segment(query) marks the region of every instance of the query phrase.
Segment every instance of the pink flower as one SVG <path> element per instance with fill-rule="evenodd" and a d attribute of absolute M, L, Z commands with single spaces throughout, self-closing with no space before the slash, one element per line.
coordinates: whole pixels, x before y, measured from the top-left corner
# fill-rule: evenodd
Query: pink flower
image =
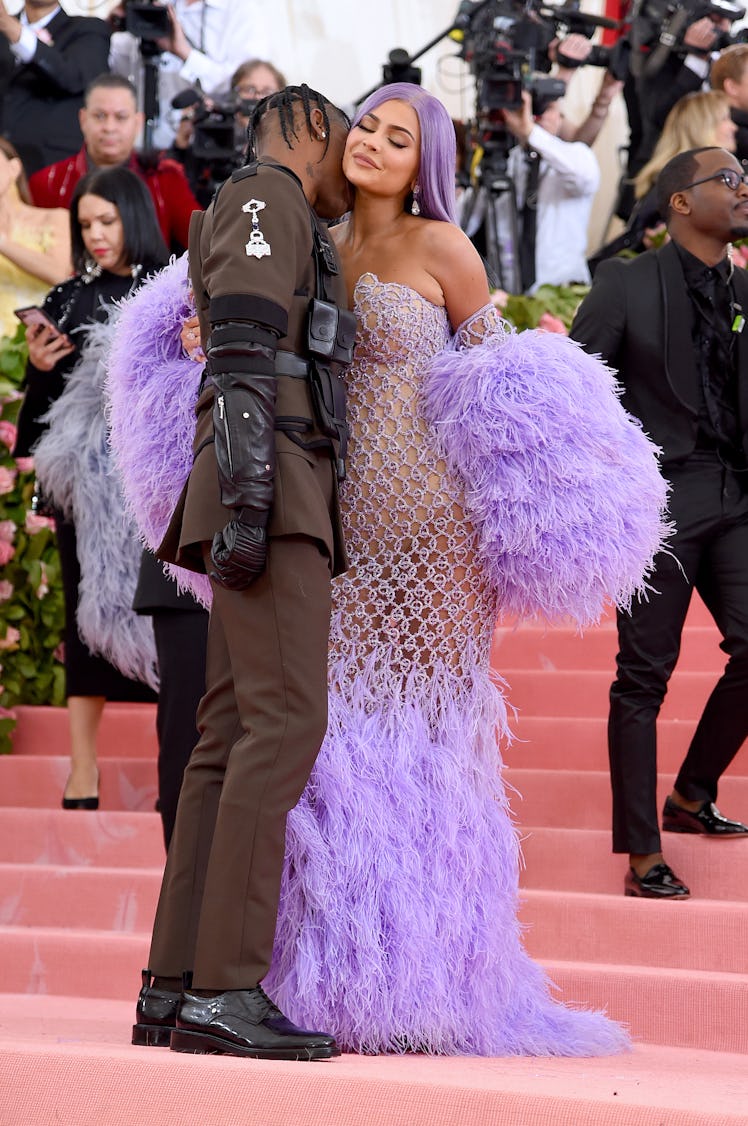
<path fill-rule="evenodd" d="M 502 310 L 505 308 L 508 300 L 508 293 L 503 290 L 499 289 L 491 292 L 490 297 L 490 301 L 497 309 Z"/>
<path fill-rule="evenodd" d="M 12 544 L 4 540 L 0 540 L 0 566 L 5 566 L 13 557 L 15 553 L 15 549 Z"/>
<path fill-rule="evenodd" d="M 34 535 L 45 528 L 54 528 L 54 522 L 51 518 L 35 513 L 31 511 L 27 511 L 25 519 L 25 530 L 30 535 Z"/>
<path fill-rule="evenodd" d="M 18 472 L 23 473 L 29 473 L 33 471 L 34 467 L 34 459 L 31 457 L 20 457 L 15 459 Z"/>
<path fill-rule="evenodd" d="M 56 647 L 53 652 L 54 659 L 61 663 L 64 663 L 65 657 L 65 644 L 63 640 Z"/>
<path fill-rule="evenodd" d="M 0 521 L 0 541 L 4 541 L 11 544 L 14 541 L 16 532 L 16 523 L 12 520 Z"/>
<path fill-rule="evenodd" d="M 13 491 L 18 471 L 9 469 L 4 466 L 0 466 L 0 495 L 4 495 Z"/>
<path fill-rule="evenodd" d="M 37 599 L 42 600 L 49 591 L 47 570 L 44 562 L 42 561 L 40 565 L 41 569 L 41 576 L 39 585 L 35 592 Z"/>
<path fill-rule="evenodd" d="M 5 602 L 9 600 L 14 591 L 14 586 L 9 580 L 0 580 L 0 602 Z"/>
<path fill-rule="evenodd" d="M 10 650 L 17 649 L 20 638 L 20 631 L 16 628 L 12 626 L 7 627 L 5 638 L 0 638 L 0 650 Z"/>
<path fill-rule="evenodd" d="M 17 428 L 14 423 L 7 420 L 0 420 L 0 442 L 7 446 L 10 451 L 15 445 L 17 433 Z"/>
<path fill-rule="evenodd" d="M 548 312 L 544 312 L 540 318 L 537 326 L 540 330 L 553 333 L 568 335 L 567 328 L 561 319 Z"/>
<path fill-rule="evenodd" d="M 15 710 L 10 709 L 0 706 L 0 718 L 9 718 L 15 720 L 17 717 Z M 1 665 L 0 670 L 1 672 Z"/>

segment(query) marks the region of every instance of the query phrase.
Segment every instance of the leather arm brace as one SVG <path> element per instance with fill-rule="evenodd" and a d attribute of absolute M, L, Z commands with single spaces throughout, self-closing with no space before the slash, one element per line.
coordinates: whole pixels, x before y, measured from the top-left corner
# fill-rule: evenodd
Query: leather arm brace
<path fill-rule="evenodd" d="M 245 523 L 260 526 L 266 525 L 273 498 L 273 481 L 275 470 L 275 410 L 277 387 L 274 365 L 277 336 L 264 326 L 249 321 L 225 321 L 213 325 L 207 351 L 208 369 L 216 392 L 213 414 L 216 457 L 222 504 L 228 508 L 243 510 L 235 515 Z"/>

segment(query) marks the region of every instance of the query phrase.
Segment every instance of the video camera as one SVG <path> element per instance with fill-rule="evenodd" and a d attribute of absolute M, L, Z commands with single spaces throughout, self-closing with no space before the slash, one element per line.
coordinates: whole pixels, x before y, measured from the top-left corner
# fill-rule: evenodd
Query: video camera
<path fill-rule="evenodd" d="M 190 87 L 176 95 L 171 102 L 172 108 L 179 111 L 192 109 L 193 136 L 190 148 L 194 169 L 194 179 L 200 185 L 194 189 L 201 202 L 209 201 L 215 188 L 235 170 L 244 164 L 246 152 L 246 132 L 238 116 L 249 118 L 258 100 L 229 99 L 219 102 L 206 99 L 198 89 Z"/>
<path fill-rule="evenodd" d="M 561 7 L 535 0 L 485 0 L 476 4 L 468 0 L 460 5 L 456 22 L 462 43 L 461 55 L 469 64 L 476 80 L 479 117 L 499 117 L 491 111 L 521 107 L 523 90 L 530 91 L 533 101 L 533 114 L 539 115 L 549 103 L 563 96 L 566 86 L 559 80 L 541 77 L 552 68 L 549 48 L 554 38 L 575 32 L 590 37 L 598 27 L 618 28 L 619 22 L 581 12 L 578 7 L 578 0 Z M 593 47 L 591 55 L 585 62 L 609 67 L 616 58 L 605 48 Z"/>
<path fill-rule="evenodd" d="M 731 24 L 745 16 L 745 6 L 729 0 L 636 0 L 630 17 L 631 69 L 635 76 L 653 77 L 661 68 L 670 53 L 683 55 L 698 52 L 695 48 L 685 45 L 684 40 L 687 30 L 692 24 L 705 17 L 728 20 Z M 745 31 L 735 34 L 731 31 L 715 28 L 715 38 L 708 52 L 721 50 L 732 43 L 745 41 Z"/>
<path fill-rule="evenodd" d="M 124 0 L 124 16 L 121 20 L 113 21 L 114 30 L 125 30 L 143 42 L 152 43 L 159 39 L 169 37 L 171 33 L 171 27 L 168 10 L 163 4 L 156 3 L 155 0 Z"/>

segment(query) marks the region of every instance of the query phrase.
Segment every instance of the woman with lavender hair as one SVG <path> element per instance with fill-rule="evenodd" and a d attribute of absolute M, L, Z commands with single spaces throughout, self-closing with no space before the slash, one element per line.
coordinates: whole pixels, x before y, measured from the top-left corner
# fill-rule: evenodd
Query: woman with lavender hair
<path fill-rule="evenodd" d="M 478 254 L 453 221 L 455 143 L 452 122 L 440 102 L 415 85 L 395 84 L 378 90 L 360 107 L 347 144 L 343 167 L 356 192 L 352 214 L 333 231 L 360 326 L 349 379 L 350 469 L 340 492 L 351 568 L 335 581 L 330 657 L 328 734 L 307 789 L 289 818 L 285 875 L 273 966 L 265 985 L 278 1004 L 299 1023 L 327 1022 L 345 1049 L 369 1052 L 420 1050 L 437 1053 L 598 1055 L 620 1050 L 628 1043 L 625 1033 L 601 1014 L 568 1008 L 551 999 L 549 981 L 523 950 L 517 916 L 519 846 L 503 783 L 498 743 L 508 732 L 504 700 L 488 669 L 491 639 L 498 612 L 595 622 L 609 599 L 624 604 L 639 590 L 664 533 L 665 488 L 651 443 L 621 408 L 612 373 L 566 338 L 540 332 L 516 334 L 497 316 Z M 175 405 L 187 363 L 171 348 L 150 398 L 152 445 L 134 465 L 131 438 L 142 423 L 137 403 L 149 399 L 146 357 L 157 326 L 142 315 L 159 301 L 171 317 L 185 315 L 184 267 L 171 270 L 169 286 L 136 298 L 120 322 L 121 360 L 110 370 L 113 434 L 132 507 L 140 512 L 144 533 L 157 543 L 163 516 L 147 506 L 151 451 L 164 447 L 164 409 L 175 433 L 188 427 Z M 171 455 L 174 491 L 160 501 L 169 512 L 190 453 Z"/>

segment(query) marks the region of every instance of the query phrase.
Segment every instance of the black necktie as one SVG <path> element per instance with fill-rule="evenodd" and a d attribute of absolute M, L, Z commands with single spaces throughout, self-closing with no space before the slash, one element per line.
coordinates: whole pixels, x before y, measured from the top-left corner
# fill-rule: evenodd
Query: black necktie
<path fill-rule="evenodd" d="M 519 253 L 522 288 L 525 293 L 535 282 L 535 255 L 539 173 L 540 169 L 540 156 L 534 149 L 528 149 L 525 153 L 527 169 L 522 217 L 521 238 Z"/>

